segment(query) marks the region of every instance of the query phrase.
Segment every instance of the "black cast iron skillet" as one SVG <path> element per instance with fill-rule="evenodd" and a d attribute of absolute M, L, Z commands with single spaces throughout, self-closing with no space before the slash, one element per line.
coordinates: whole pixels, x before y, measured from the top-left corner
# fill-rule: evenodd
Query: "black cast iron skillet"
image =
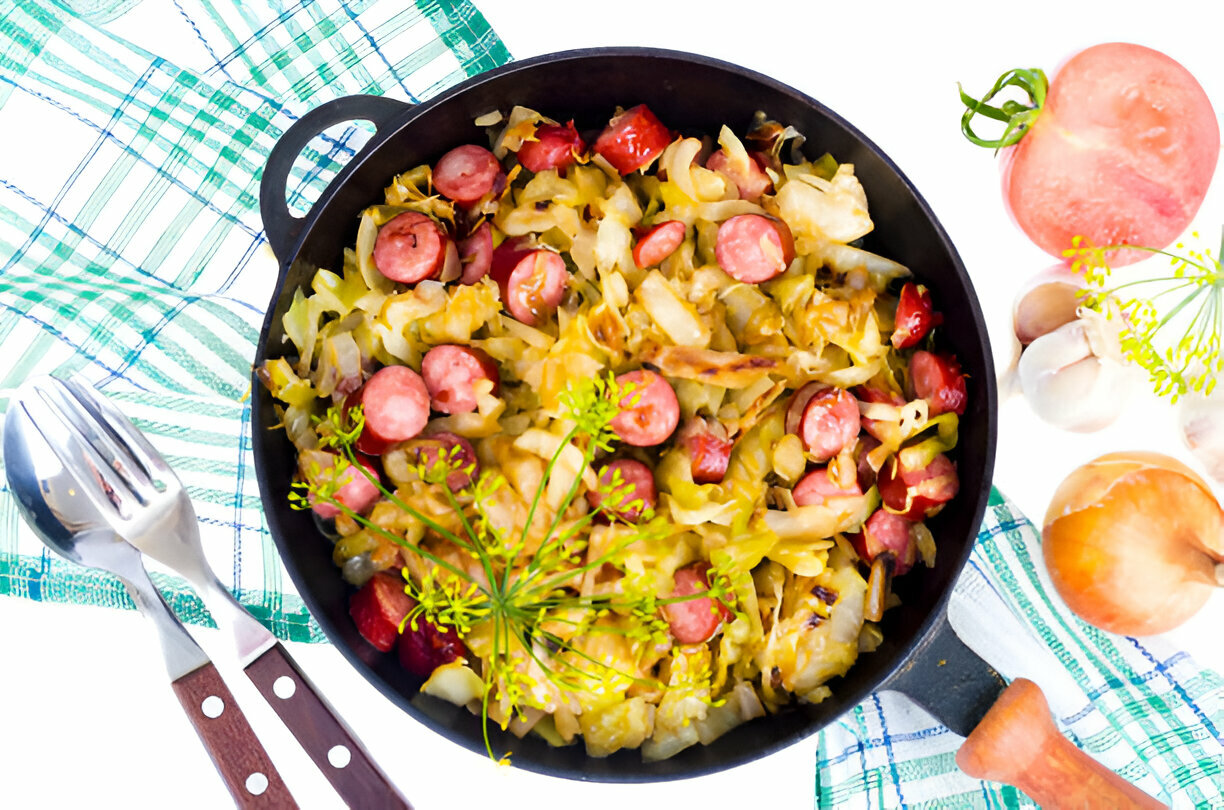
<path fill-rule="evenodd" d="M 742 764 L 808 737 L 877 690 L 892 689 L 905 693 L 960 735 L 971 732 L 1004 688 L 1003 680 L 954 636 L 944 610 L 952 587 L 971 550 L 989 496 L 996 441 L 996 389 L 986 326 L 969 278 L 956 251 L 930 208 L 893 162 L 847 122 L 815 100 L 765 76 L 721 61 L 677 52 L 634 48 L 614 48 L 566 52 L 513 63 L 470 79 L 430 101 L 414 106 L 376 96 L 343 97 L 303 115 L 282 137 L 269 158 L 262 181 L 260 203 L 268 239 L 280 263 L 280 279 L 262 331 L 256 364 L 294 350 L 283 339 L 282 318 L 297 287 L 306 286 L 317 267 L 339 269 L 343 248 L 354 243 L 360 210 L 381 200 L 391 175 L 436 158 L 459 143 L 484 143 L 485 133 L 472 122 L 481 114 L 521 104 L 563 121 L 573 118 L 580 131 L 599 130 L 616 107 L 645 103 L 671 128 L 687 134 L 716 133 L 723 123 L 743 133 L 757 110 L 804 133 L 810 159 L 828 150 L 838 161 L 852 163 L 866 191 L 875 227 L 863 247 L 906 264 L 931 291 L 945 318 L 941 339 L 957 356 L 968 376 L 969 402 L 955 455 L 961 482 L 961 494 L 929 524 L 939 543 L 937 568 L 920 568 L 895 582 L 904 607 L 888 611 L 882 626 L 885 641 L 876 651 L 861 656 L 849 673 L 831 683 L 833 698 L 748 723 L 707 746 L 697 745 L 663 762 L 644 763 L 637 751 L 623 751 L 603 760 L 587 757 L 582 745 L 553 749 L 540 739 L 497 734 L 492 748 L 512 751 L 515 766 L 581 781 L 638 782 L 690 777 Z M 365 678 L 416 719 L 466 748 L 485 755 L 480 720 L 464 709 L 419 693 L 420 681 L 401 669 L 394 654 L 380 654 L 361 638 L 347 612 L 350 591 L 332 562 L 330 543 L 320 536 L 309 514 L 289 509 L 288 495 L 295 468 L 294 449 L 280 428 L 270 394 L 256 380 L 252 430 L 257 474 L 271 532 L 296 587 L 326 634 Z M 311 138 L 334 124 L 365 119 L 377 127 L 373 137 L 333 180 L 304 220 L 291 216 L 286 205 L 286 183 L 292 163 Z"/>

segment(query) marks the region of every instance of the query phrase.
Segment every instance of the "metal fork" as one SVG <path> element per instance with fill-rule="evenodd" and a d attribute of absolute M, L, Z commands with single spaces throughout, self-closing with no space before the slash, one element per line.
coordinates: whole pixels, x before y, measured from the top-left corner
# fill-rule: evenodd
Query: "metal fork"
<path fill-rule="evenodd" d="M 113 530 L 147 555 L 181 574 L 197 591 L 220 628 L 233 640 L 240 666 L 346 803 L 355 808 L 411 808 L 273 635 L 250 614 L 217 579 L 204 556 L 194 507 L 181 481 L 145 436 L 118 410 L 92 388 L 78 382 L 47 378 L 44 388 L 52 392 L 68 422 L 82 438 L 96 468 L 103 492 L 114 508 L 103 510 Z"/>

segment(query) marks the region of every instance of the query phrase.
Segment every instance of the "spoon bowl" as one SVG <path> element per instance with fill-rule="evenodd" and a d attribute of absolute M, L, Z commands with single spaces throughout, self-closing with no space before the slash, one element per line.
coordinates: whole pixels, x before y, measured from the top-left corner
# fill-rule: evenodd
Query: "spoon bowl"
<path fill-rule="evenodd" d="M 139 609 L 154 625 L 160 640 L 166 669 L 178 698 L 240 807 L 296 807 L 271 761 L 211 661 L 182 626 L 150 580 L 140 552 L 112 529 L 103 511 L 116 508 L 118 492 L 109 480 L 117 470 L 101 466 L 86 437 L 64 411 L 62 383 L 50 377 L 28 379 L 11 399 L 4 423 L 3 457 L 7 481 L 29 526 L 48 548 L 73 563 L 107 571 L 118 577 Z"/>

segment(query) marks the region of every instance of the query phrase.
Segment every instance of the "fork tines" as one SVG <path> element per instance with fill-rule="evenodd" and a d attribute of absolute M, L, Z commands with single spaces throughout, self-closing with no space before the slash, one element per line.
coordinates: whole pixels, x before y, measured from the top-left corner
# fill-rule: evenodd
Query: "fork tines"
<path fill-rule="evenodd" d="M 46 377 L 31 382 L 40 404 L 26 401 L 26 411 L 67 469 L 79 469 L 82 462 L 89 467 L 105 501 L 110 503 L 124 518 L 130 517 L 131 510 L 124 501 L 133 498 L 147 506 L 157 494 L 165 490 L 164 475 L 167 468 L 151 445 L 127 419 L 91 388 L 78 382 Z M 43 405 L 41 414 L 30 408 L 31 403 Z"/>

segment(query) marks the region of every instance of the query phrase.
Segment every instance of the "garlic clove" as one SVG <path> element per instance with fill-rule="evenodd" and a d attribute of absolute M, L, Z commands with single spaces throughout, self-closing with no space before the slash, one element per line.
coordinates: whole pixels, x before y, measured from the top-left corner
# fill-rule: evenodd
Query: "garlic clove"
<path fill-rule="evenodd" d="M 1058 264 L 1037 273 L 1024 284 L 1016 298 L 1013 308 L 1013 330 L 1021 345 L 1026 346 L 1035 340 L 1076 319 L 1080 292 L 1083 288 L 1083 279 L 1065 264 Z"/>
<path fill-rule="evenodd" d="M 1208 475 L 1217 481 L 1224 482 L 1224 390 L 1218 389 L 1207 397 L 1197 392 L 1183 398 L 1178 409 L 1178 426 L 1185 444 Z"/>
<path fill-rule="evenodd" d="M 1084 312 L 1085 316 L 1065 324 L 1033 341 L 1020 357 L 1018 371 L 1021 388 L 1034 412 L 1045 421 L 1062 429 L 1080 432 L 1090 432 L 1102 429 L 1115 421 L 1126 408 L 1134 387 L 1134 378 L 1115 352 L 1106 351 L 1110 343 L 1104 338 L 1111 326 L 1103 317 L 1093 318 L 1096 313 Z"/>

